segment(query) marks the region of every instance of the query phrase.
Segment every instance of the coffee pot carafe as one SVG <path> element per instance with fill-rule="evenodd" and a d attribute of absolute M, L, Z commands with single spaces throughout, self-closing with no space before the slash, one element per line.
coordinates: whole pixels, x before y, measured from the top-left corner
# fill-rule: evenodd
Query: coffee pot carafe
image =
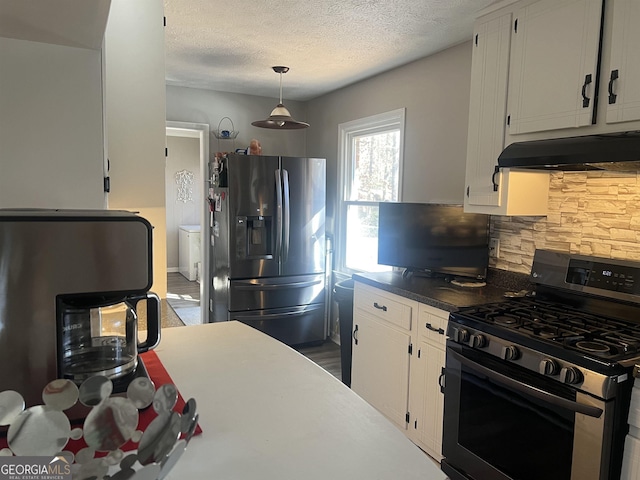
<path fill-rule="evenodd" d="M 101 375 L 117 380 L 134 372 L 138 366 L 138 354 L 153 348 L 160 342 L 160 299 L 153 293 L 146 294 L 115 299 L 70 298 L 58 300 L 59 329 L 59 355 L 60 375 L 79 384 L 91 376 Z M 136 310 L 139 301 L 146 301 L 146 339 L 142 342 L 138 342 L 138 316 Z"/>
<path fill-rule="evenodd" d="M 126 382 L 146 370 L 138 353 L 155 345 L 159 337 L 159 301 L 149 292 L 153 284 L 152 259 L 153 227 L 148 221 L 132 212 L 112 210 L 56 210 L 36 209 L 0 210 L 0 366 L 0 391 L 15 390 L 23 396 L 28 406 L 42 404 L 42 388 L 56 378 L 72 378 L 77 382 L 87 375 L 102 373 L 120 379 L 120 387 L 126 388 Z M 137 329 L 147 330 L 147 339 L 139 344 L 137 338 Z M 147 327 L 137 326 L 143 317 L 147 322 Z M 145 304 L 147 312 L 142 315 Z"/>

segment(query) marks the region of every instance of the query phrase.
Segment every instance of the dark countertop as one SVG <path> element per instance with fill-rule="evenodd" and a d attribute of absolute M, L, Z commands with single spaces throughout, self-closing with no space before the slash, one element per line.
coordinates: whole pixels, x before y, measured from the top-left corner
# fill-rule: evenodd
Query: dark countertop
<path fill-rule="evenodd" d="M 380 289 L 407 298 L 450 312 L 464 307 L 507 300 L 503 295 L 508 291 L 518 291 L 524 288 L 530 288 L 527 275 L 509 273 L 496 270 L 488 275 L 487 285 L 482 287 L 462 287 L 451 283 L 443 278 L 433 278 L 414 276 L 403 278 L 400 272 L 359 273 L 352 276 L 354 280 Z"/>

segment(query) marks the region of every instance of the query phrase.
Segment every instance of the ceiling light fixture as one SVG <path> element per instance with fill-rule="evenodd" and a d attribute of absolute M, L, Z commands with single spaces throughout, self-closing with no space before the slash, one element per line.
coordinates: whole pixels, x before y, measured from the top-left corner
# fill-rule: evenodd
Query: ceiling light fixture
<path fill-rule="evenodd" d="M 276 73 L 280 74 L 280 100 L 278 105 L 272 110 L 271 114 L 267 119 L 253 122 L 252 125 L 257 127 L 273 129 L 299 129 L 306 128 L 310 126 L 308 123 L 297 121 L 292 118 L 290 113 L 286 107 L 282 104 L 282 74 L 289 72 L 289 67 L 283 66 L 274 66 L 273 69 Z"/>

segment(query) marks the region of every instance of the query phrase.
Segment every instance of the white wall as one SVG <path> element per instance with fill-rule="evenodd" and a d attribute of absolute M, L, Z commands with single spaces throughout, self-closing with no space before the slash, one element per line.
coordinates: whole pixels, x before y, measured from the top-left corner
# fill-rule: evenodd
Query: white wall
<path fill-rule="evenodd" d="M 0 38 L 0 208 L 73 208 L 104 209 L 105 197 L 103 186 L 104 162 L 101 66 L 101 51 L 4 38 Z"/>
<path fill-rule="evenodd" d="M 471 70 L 471 43 L 468 42 L 314 99 L 308 102 L 308 121 L 311 125 L 307 134 L 307 153 L 327 158 L 327 233 L 335 232 L 335 207 L 338 197 L 338 124 L 401 108 L 406 108 L 404 166 L 402 185 L 402 201 L 456 203 L 463 203 Z M 337 337 L 336 308 L 333 302 L 330 326 L 331 338 Z M 334 282 L 346 278 L 336 273 Z"/>
<path fill-rule="evenodd" d="M 278 97 L 270 98 L 181 87 L 166 86 L 166 97 L 167 121 L 191 122 L 209 124 L 212 130 L 217 130 L 220 122 L 224 117 L 229 117 L 239 134 L 235 140 L 218 140 L 214 135 L 210 135 L 210 156 L 213 157 L 217 151 L 230 151 L 241 148 L 247 148 L 251 139 L 255 138 L 260 141 L 265 155 L 303 156 L 309 155 L 306 145 L 306 130 L 288 130 L 284 131 L 265 129 L 252 126 L 250 122 L 266 119 L 278 102 Z M 296 120 L 306 121 L 306 103 L 286 101 L 286 84 L 284 90 L 284 103 Z M 220 128 L 231 130 L 230 123 L 225 119 Z M 274 93 L 277 94 L 278 85 L 274 81 Z"/>
<path fill-rule="evenodd" d="M 239 135 L 235 142 L 217 139 L 211 135 L 211 155 L 220 150 L 225 151 L 246 147 L 252 137 L 261 140 L 264 154 L 321 157 L 327 159 L 327 212 L 330 231 L 337 193 L 337 179 L 338 125 L 344 122 L 404 107 L 406 108 L 406 129 L 403 184 L 403 201 L 457 203 L 463 202 L 471 67 L 471 43 L 467 42 L 436 54 L 306 102 L 286 101 L 286 84 L 284 102 L 296 119 L 310 122 L 311 127 L 304 130 L 275 131 L 257 128 L 250 125 L 253 120 L 266 118 L 276 103 L 277 99 L 171 86 L 167 86 L 167 120 L 207 123 L 215 130 L 223 117 L 230 116 Z M 230 125 L 225 121 L 223 127 Z"/>
<path fill-rule="evenodd" d="M 203 181 L 200 172 L 200 142 L 199 138 L 167 136 L 167 144 L 168 152 L 165 182 L 166 187 L 167 243 L 167 270 L 176 272 L 179 265 L 179 252 L 178 248 L 179 230 L 179 225 L 199 225 L 204 202 Z M 179 198 L 176 180 L 176 173 L 184 170 L 193 173 L 192 196 L 190 200 L 186 198 Z"/>
<path fill-rule="evenodd" d="M 338 124 L 356 119 L 404 107 L 406 111 L 403 189 L 403 201 L 455 203 L 463 203 L 471 66 L 471 44 L 468 42 L 312 100 L 308 105 L 308 121 L 311 125 L 307 134 L 307 153 L 327 158 L 328 216 L 333 217 L 337 193 L 338 175 L 336 165 L 338 146 Z"/>

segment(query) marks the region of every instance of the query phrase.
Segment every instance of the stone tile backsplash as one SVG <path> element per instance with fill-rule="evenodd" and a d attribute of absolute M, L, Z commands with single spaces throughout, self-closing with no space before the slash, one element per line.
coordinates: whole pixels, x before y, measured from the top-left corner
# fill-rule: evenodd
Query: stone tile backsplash
<path fill-rule="evenodd" d="M 570 253 L 640 261 L 640 183 L 636 172 L 555 172 L 550 174 L 550 187 L 548 203 L 548 215 L 544 217 L 513 217 L 491 216 L 491 237 L 500 239 L 499 259 L 490 258 L 490 267 L 513 272 L 530 273 L 535 249 L 545 249 Z"/>

